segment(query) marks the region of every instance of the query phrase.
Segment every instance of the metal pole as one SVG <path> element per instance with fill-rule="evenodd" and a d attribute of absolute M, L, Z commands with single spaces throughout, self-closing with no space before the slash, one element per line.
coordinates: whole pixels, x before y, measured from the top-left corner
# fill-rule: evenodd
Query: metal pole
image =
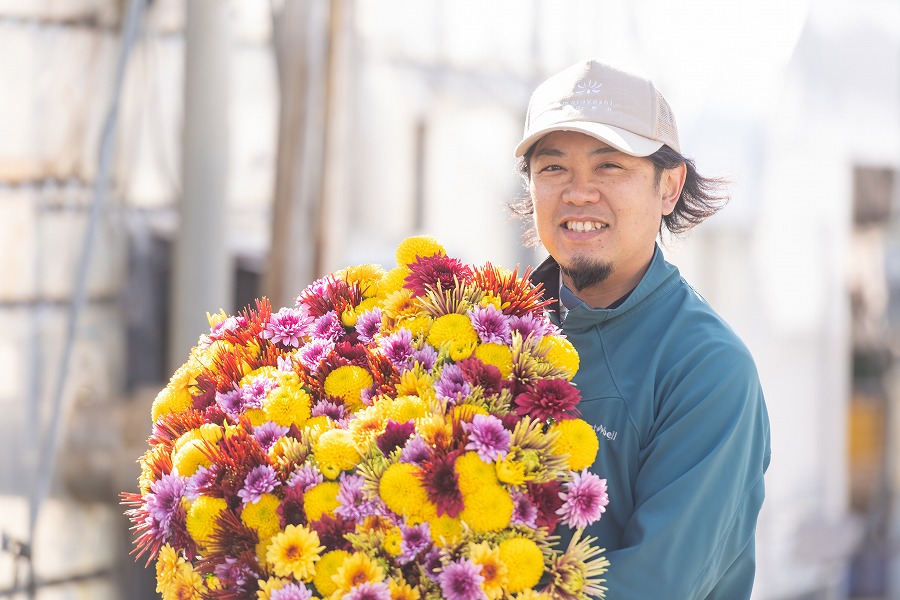
<path fill-rule="evenodd" d="M 183 363 L 200 335 L 209 330 L 205 312 L 215 312 L 220 308 L 232 311 L 232 261 L 228 245 L 227 210 L 229 71 L 229 3 L 218 0 L 188 0 L 185 39 L 183 178 L 183 197 L 180 204 L 180 226 L 173 249 L 170 337 L 168 360 L 170 373 Z"/>

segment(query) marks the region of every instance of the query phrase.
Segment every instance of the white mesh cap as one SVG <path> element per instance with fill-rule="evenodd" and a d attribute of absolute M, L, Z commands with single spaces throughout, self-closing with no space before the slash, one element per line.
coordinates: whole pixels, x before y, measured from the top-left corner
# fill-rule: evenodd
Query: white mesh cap
<path fill-rule="evenodd" d="M 523 140 L 515 148 L 515 157 L 521 157 L 543 136 L 554 131 L 577 131 L 594 137 L 628 154 L 635 156 L 649 156 L 665 144 L 681 153 L 674 114 L 665 99 L 650 80 L 594 60 L 585 60 L 569 67 L 541 83 L 531 96 L 526 117 Z"/>

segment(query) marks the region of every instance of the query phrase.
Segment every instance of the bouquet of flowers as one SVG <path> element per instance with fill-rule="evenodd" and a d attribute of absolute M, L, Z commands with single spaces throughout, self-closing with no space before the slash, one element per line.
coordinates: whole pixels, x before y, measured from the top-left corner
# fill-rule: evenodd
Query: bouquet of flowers
<path fill-rule="evenodd" d="M 606 482 L 588 471 L 598 451 L 598 437 L 577 411 L 580 394 L 571 381 L 578 367 L 578 354 L 544 314 L 540 293 L 524 276 L 488 264 L 476 268 L 449 257 L 436 239 L 420 236 L 406 239 L 397 249 L 397 267 L 387 271 L 371 263 L 346 268 L 311 284 L 298 296 L 296 306 L 274 311 L 264 298 L 236 316 L 210 315 L 210 328 L 153 403 L 149 448 L 140 459 L 139 493 L 122 494 L 136 537 L 134 553 L 156 563 L 157 589 L 165 600 L 194 598 L 286 600 L 326 599 L 375 600 L 545 598 L 574 600 L 605 596 L 602 577 L 609 562 L 582 529 L 600 517 L 608 502 Z M 577 530 L 565 549 L 551 533 L 560 522 Z"/>

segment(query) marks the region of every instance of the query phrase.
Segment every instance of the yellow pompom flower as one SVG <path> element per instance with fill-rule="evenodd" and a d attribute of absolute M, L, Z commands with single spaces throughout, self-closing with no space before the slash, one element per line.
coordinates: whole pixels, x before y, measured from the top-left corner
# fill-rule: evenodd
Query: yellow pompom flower
<path fill-rule="evenodd" d="M 578 353 L 572 344 L 567 338 L 556 335 L 542 337 L 537 350 L 546 352 L 544 359 L 547 362 L 564 369 L 568 380 L 572 379 L 578 371 L 580 361 Z"/>
<path fill-rule="evenodd" d="M 423 508 L 431 503 L 425 490 L 416 474 L 418 467 L 410 463 L 394 463 L 388 467 L 382 476 L 379 485 L 379 494 L 389 509 L 401 515 L 406 516 L 421 514 Z"/>
<path fill-rule="evenodd" d="M 266 420 L 272 421 L 279 425 L 287 427 L 293 424 L 301 427 L 310 416 L 311 402 L 309 394 L 299 385 L 282 385 L 269 393 L 263 403 L 263 409 Z"/>
<path fill-rule="evenodd" d="M 543 573 L 544 567 L 543 553 L 534 541 L 521 537 L 514 537 L 499 543 L 500 557 L 507 567 L 508 571 L 508 577 L 506 587 L 507 593 L 517 593 L 533 587 L 538 583 Z"/>
<path fill-rule="evenodd" d="M 334 515 L 334 509 L 340 506 L 337 497 L 340 487 L 339 483 L 332 481 L 327 481 L 316 485 L 307 491 L 304 497 L 304 508 L 308 521 L 314 521 L 320 519 L 323 514 Z"/>
<path fill-rule="evenodd" d="M 391 596 L 391 600 L 420 600 L 421 596 L 419 591 L 404 581 L 402 582 L 398 582 L 393 578 L 388 581 L 389 592 Z"/>
<path fill-rule="evenodd" d="M 402 533 L 398 527 L 394 526 L 389 529 L 385 535 L 383 545 L 384 549 L 392 556 L 399 556 L 402 552 L 401 546 L 402 540 Z"/>
<path fill-rule="evenodd" d="M 321 544 L 317 533 L 303 526 L 287 525 L 284 530 L 274 535 L 269 543 L 266 558 L 267 563 L 275 574 L 282 577 L 289 577 L 306 582 L 311 581 L 316 571 L 316 563 L 320 558 L 320 554 L 325 548 Z"/>
<path fill-rule="evenodd" d="M 463 532 L 462 522 L 459 518 L 451 517 L 446 514 L 439 516 L 435 515 L 427 519 L 432 537 L 436 546 L 441 547 L 449 546 L 457 543 L 462 536 Z"/>
<path fill-rule="evenodd" d="M 332 595 L 336 591 L 338 587 L 333 579 L 338 570 L 351 555 L 350 553 L 344 550 L 334 550 L 323 554 L 316 566 L 316 571 L 312 581 L 321 597 L 325 598 Z"/>
<path fill-rule="evenodd" d="M 356 365 L 344 365 L 329 373 L 324 383 L 325 392 L 330 395 L 342 398 L 351 410 L 356 410 L 362 406 L 360 395 L 361 391 L 373 385 L 373 379 L 369 372 L 365 369 Z"/>
<path fill-rule="evenodd" d="M 494 343 L 488 343 L 477 346 L 474 353 L 475 357 L 482 361 L 483 363 L 495 366 L 500 370 L 502 377 L 508 377 L 512 371 L 512 354 L 510 349 L 507 345 Z"/>
<path fill-rule="evenodd" d="M 364 552 L 354 552 L 338 569 L 333 579 L 337 587 L 335 594 L 339 598 L 350 592 L 353 588 L 367 582 L 374 583 L 384 581 L 385 575 L 381 566 Z"/>
<path fill-rule="evenodd" d="M 427 334 L 433 323 L 434 319 L 429 315 L 422 313 L 401 317 L 398 321 L 398 325 L 409 330 L 415 340 Z"/>
<path fill-rule="evenodd" d="M 402 267 L 396 267 L 387 272 L 378 283 L 377 290 L 377 297 L 382 300 L 394 293 L 401 290 L 406 278 L 410 272 L 408 268 L 404 266 Z"/>
<path fill-rule="evenodd" d="M 349 430 L 339 429 L 332 429 L 322 433 L 318 438 L 313 447 L 313 451 L 320 470 L 330 479 L 336 478 L 341 471 L 353 469 L 361 459 L 359 452 L 354 443 L 353 433 Z"/>
<path fill-rule="evenodd" d="M 475 492 L 485 487 L 494 486 L 498 486 L 498 480 L 494 464 L 485 462 L 473 451 L 468 451 L 457 459 L 455 463 L 455 469 L 458 475 L 458 485 L 461 492 L 464 495 Z"/>
<path fill-rule="evenodd" d="M 338 271 L 334 274 L 339 278 L 351 285 L 357 284 L 362 294 L 365 298 L 370 298 L 376 294 L 378 285 L 386 273 L 380 265 L 368 263 L 349 267 Z"/>
<path fill-rule="evenodd" d="M 470 558 L 473 563 L 481 567 L 481 574 L 484 578 L 482 589 L 487 597 L 491 600 L 495 600 L 503 596 L 508 574 L 508 568 L 501 558 L 499 547 L 493 547 L 487 542 L 470 545 Z"/>
<path fill-rule="evenodd" d="M 209 467 L 212 463 L 206 453 L 206 441 L 201 439 L 190 439 L 183 444 L 172 456 L 172 461 L 174 469 L 178 475 L 186 477 L 194 475 L 200 466 Z"/>
<path fill-rule="evenodd" d="M 186 516 L 186 528 L 192 539 L 201 547 L 206 546 L 215 530 L 218 517 L 227 507 L 226 499 L 206 496 L 201 496 L 189 504 Z"/>
<path fill-rule="evenodd" d="M 416 395 L 400 395 L 392 400 L 388 406 L 387 417 L 399 423 L 404 423 L 409 420 L 414 420 L 422 417 L 426 414 L 427 408 L 424 401 Z M 406 372 L 411 374 L 411 371 Z"/>
<path fill-rule="evenodd" d="M 453 360 L 461 360 L 471 355 L 478 343 L 478 336 L 468 316 L 454 313 L 439 316 L 431 325 L 427 338 L 428 342 L 438 349 L 444 344 L 448 345 Z"/>
<path fill-rule="evenodd" d="M 428 257 L 436 255 L 445 256 L 446 252 L 444 248 L 437 239 L 431 236 L 421 235 L 408 237 L 399 244 L 396 251 L 396 260 L 398 266 L 407 266 L 415 262 L 420 257 Z"/>
<path fill-rule="evenodd" d="M 258 502 L 244 505 L 241 515 L 241 521 L 248 527 L 257 531 L 261 540 L 269 538 L 280 530 L 280 520 L 277 510 L 280 504 L 279 498 L 271 493 L 266 493 L 261 495 Z"/>
<path fill-rule="evenodd" d="M 273 381 L 278 379 L 279 372 L 277 368 L 269 365 L 265 365 L 254 370 L 251 370 L 242 377 L 238 385 L 242 387 L 246 385 L 250 385 L 257 378 L 262 377 Z"/>
<path fill-rule="evenodd" d="M 463 494 L 464 510 L 459 514 L 459 518 L 470 526 L 474 532 L 496 532 L 508 526 L 512 517 L 514 506 L 512 499 L 507 491 L 499 485 L 484 487 L 474 492 Z"/>
<path fill-rule="evenodd" d="M 151 417 L 154 422 L 158 421 L 160 417 L 170 414 L 178 414 L 186 411 L 191 408 L 193 402 L 193 398 L 186 387 L 176 389 L 171 383 L 161 390 L 157 395 L 151 407 Z"/>
<path fill-rule="evenodd" d="M 549 428 L 549 432 L 557 432 L 558 436 L 553 447 L 556 454 L 568 456 L 567 461 L 569 470 L 579 471 L 592 466 L 596 458 L 599 448 L 599 441 L 597 435 L 592 426 L 582 419 L 567 419 L 556 423 Z"/>

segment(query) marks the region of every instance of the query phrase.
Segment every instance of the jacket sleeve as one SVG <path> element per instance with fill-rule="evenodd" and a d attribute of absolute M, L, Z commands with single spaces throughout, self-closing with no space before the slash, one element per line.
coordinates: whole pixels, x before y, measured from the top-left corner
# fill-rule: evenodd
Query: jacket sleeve
<path fill-rule="evenodd" d="M 611 564 L 607 577 L 608 597 L 618 600 L 658 598 L 689 599 L 724 598 L 736 600 L 750 596 L 755 567 L 754 538 L 756 523 L 764 495 L 763 475 L 770 461 L 768 419 L 756 368 L 748 353 L 721 347 L 695 361 L 697 350 L 679 360 L 679 365 L 657 379 L 656 418 L 643 440 L 638 474 L 634 486 L 634 513 L 624 526 L 621 548 L 607 554 Z"/>

